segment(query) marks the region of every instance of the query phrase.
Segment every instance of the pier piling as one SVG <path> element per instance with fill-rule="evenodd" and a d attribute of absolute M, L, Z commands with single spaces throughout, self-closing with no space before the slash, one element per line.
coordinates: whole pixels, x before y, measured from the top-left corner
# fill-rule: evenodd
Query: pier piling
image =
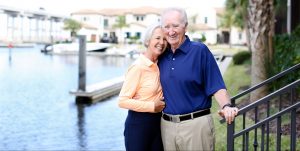
<path fill-rule="evenodd" d="M 79 42 L 79 73 L 78 77 L 79 79 L 78 86 L 78 90 L 85 91 L 86 89 L 86 36 L 82 35 L 80 35 L 78 36 Z"/>

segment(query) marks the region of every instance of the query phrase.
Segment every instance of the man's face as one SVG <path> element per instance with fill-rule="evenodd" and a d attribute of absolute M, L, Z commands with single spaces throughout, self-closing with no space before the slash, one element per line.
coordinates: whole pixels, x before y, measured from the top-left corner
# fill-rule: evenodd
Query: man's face
<path fill-rule="evenodd" d="M 180 13 L 176 11 L 171 11 L 167 13 L 166 13 L 162 21 L 163 24 L 162 25 L 165 37 L 168 42 L 173 50 L 177 49 L 184 41 L 185 34 L 186 30 L 186 22 L 185 24 L 182 20 L 182 17 Z"/>

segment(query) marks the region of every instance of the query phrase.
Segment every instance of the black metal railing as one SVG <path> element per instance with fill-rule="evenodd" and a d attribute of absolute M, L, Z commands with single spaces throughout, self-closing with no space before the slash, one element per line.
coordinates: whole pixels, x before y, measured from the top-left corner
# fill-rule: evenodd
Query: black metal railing
<path fill-rule="evenodd" d="M 235 132 L 236 121 L 227 125 L 227 150 L 235 150 L 235 139 L 241 137 L 241 144 L 241 150 L 249 150 L 249 141 L 249 137 L 253 139 L 253 148 L 250 150 L 257 150 L 259 146 L 261 150 L 270 150 L 270 124 L 273 125 L 272 133 L 276 136 L 276 150 L 281 150 L 281 144 L 282 126 L 283 116 L 287 116 L 290 115 L 290 132 L 290 147 L 288 150 L 296 151 L 296 110 L 300 108 L 300 101 L 296 93 L 300 86 L 300 78 L 292 83 L 244 107 L 240 109 L 239 113 L 235 119 L 241 118 L 242 126 L 238 132 Z M 300 63 L 294 66 L 246 90 L 231 98 L 233 105 L 237 99 L 275 80 L 296 70 L 300 70 Z M 289 96 L 290 105 L 283 105 L 283 98 L 287 100 L 287 96 Z M 252 119 L 249 119 L 248 113 L 252 112 Z M 277 111 L 270 105 L 276 105 L 277 102 Z M 259 113 L 263 107 L 264 109 L 265 113 Z M 222 119 L 220 123 L 222 123 L 226 120 Z M 251 121 L 255 123 L 250 126 Z M 272 100 L 275 102 L 271 104 Z M 260 136 L 260 139 L 257 137 Z"/>
<path fill-rule="evenodd" d="M 253 91 L 259 88 L 276 80 L 288 74 L 300 69 L 300 63 L 298 64 L 297 64 L 285 70 L 274 76 L 273 76 L 270 78 L 256 85 L 255 85 L 244 91 L 231 98 L 231 104 L 232 102 L 235 106 L 235 101 L 245 95 L 248 94 Z"/>

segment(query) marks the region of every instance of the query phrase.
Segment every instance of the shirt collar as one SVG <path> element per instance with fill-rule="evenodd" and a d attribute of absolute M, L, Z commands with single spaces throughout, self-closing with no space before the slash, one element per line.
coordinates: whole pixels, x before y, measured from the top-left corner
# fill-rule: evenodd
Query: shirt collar
<path fill-rule="evenodd" d="M 185 36 L 186 38 L 182 45 L 179 47 L 180 50 L 185 53 L 188 53 L 189 49 L 190 50 L 189 46 L 190 40 L 188 36 Z"/>
<path fill-rule="evenodd" d="M 176 51 L 180 51 L 186 54 L 187 52 L 188 54 L 189 49 L 190 51 L 189 46 L 190 40 L 188 36 L 186 34 L 185 36 L 185 41 L 181 44 L 179 48 L 176 49 Z M 169 53 L 172 53 L 172 51 L 170 47 L 170 45 L 168 49 Z"/>
<path fill-rule="evenodd" d="M 153 64 L 155 63 L 153 62 L 144 55 L 142 54 L 141 53 L 140 57 L 139 57 L 142 64 L 149 67 Z"/>

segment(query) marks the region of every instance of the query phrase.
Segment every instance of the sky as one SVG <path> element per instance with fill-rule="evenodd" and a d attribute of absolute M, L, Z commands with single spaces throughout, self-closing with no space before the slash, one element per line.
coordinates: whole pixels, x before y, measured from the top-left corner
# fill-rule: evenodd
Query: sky
<path fill-rule="evenodd" d="M 31 10 L 37 10 L 41 7 L 48 11 L 56 14 L 65 15 L 69 15 L 73 12 L 77 11 L 81 9 L 91 9 L 114 8 L 129 8 L 143 6 L 149 6 L 158 7 L 158 8 L 171 6 L 182 7 L 186 8 L 189 7 L 194 8 L 209 7 L 213 6 L 214 7 L 219 7 L 224 6 L 225 0 L 0 0 L 0 5 L 12 7 L 20 9 Z"/>

